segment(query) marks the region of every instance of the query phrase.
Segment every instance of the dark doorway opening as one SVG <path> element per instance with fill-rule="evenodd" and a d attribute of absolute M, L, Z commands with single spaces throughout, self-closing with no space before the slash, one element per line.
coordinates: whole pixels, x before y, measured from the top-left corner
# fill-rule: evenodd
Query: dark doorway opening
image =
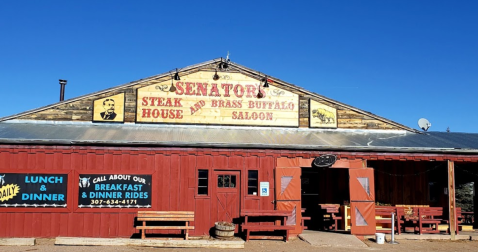
<path fill-rule="evenodd" d="M 310 230 L 324 230 L 324 216 L 322 216 L 321 210 L 318 204 L 332 204 L 349 205 L 349 182 L 348 169 L 336 168 L 317 168 L 302 168 L 301 183 L 301 206 L 304 211 L 301 216 L 310 217 L 310 220 L 305 220 L 304 225 Z M 338 226 L 338 230 L 344 230 L 343 222 L 339 221 Z"/>
<path fill-rule="evenodd" d="M 461 209 L 462 215 L 457 217 L 459 217 L 458 222 L 460 231 L 470 231 L 474 229 L 478 228 L 478 224 L 476 221 L 476 213 L 478 209 L 477 204 L 477 195 L 476 190 L 478 183 L 478 168 L 476 163 L 469 163 L 455 162 L 455 191 L 456 207 Z"/>

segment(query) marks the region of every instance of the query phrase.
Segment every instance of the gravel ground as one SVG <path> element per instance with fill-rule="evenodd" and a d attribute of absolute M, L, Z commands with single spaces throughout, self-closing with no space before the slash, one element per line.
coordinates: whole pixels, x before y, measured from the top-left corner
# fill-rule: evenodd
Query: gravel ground
<path fill-rule="evenodd" d="M 139 251 L 171 251 L 182 252 L 193 251 L 204 252 L 227 251 L 235 252 L 240 251 L 267 252 L 265 251 L 277 252 L 281 251 L 286 252 L 311 251 L 331 252 L 338 251 L 378 251 L 382 250 L 391 251 L 432 251 L 436 252 L 443 251 L 458 251 L 462 252 L 471 251 L 478 252 L 478 241 L 450 241 L 426 240 L 422 241 L 418 240 L 401 240 L 399 245 L 395 245 L 385 244 L 381 245 L 377 244 L 372 240 L 364 240 L 368 248 L 326 247 L 314 247 L 299 239 L 292 240 L 286 243 L 282 241 L 268 240 L 254 240 L 250 241 L 245 244 L 245 249 L 224 249 L 202 248 L 162 248 L 140 247 L 116 246 L 54 246 L 54 239 L 37 239 L 37 246 L 4 246 L 0 247 L 0 251 L 5 252 L 35 251 L 36 252 L 64 252 L 62 251 L 73 252 L 97 251 L 106 252 Z"/>

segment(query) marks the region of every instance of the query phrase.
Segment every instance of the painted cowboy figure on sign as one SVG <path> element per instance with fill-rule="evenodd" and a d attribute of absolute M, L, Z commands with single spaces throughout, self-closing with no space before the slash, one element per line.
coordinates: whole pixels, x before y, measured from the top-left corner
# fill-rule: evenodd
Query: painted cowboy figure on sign
<path fill-rule="evenodd" d="M 117 114 L 114 112 L 115 108 L 115 101 L 112 99 L 105 99 L 103 102 L 103 106 L 105 110 L 105 111 L 100 113 L 102 119 L 105 120 L 114 120 Z"/>

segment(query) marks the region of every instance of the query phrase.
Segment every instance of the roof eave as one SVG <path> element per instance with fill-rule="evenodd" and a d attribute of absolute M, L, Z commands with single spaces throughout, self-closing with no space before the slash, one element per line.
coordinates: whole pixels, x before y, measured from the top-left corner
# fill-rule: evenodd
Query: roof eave
<path fill-rule="evenodd" d="M 243 143 L 239 144 L 221 143 L 214 142 L 206 143 L 199 143 L 168 141 L 163 142 L 143 141 L 113 141 L 91 140 L 79 140 L 57 139 L 53 140 L 41 139 L 0 139 L 0 144 L 21 145 L 64 145 L 83 146 L 87 145 L 116 146 L 137 146 L 160 147 L 171 147 L 175 148 L 179 147 L 192 148 L 222 148 L 253 149 L 269 149 L 292 150 L 325 151 L 367 152 L 402 153 L 425 153 L 430 154 L 434 153 L 441 154 L 478 154 L 478 149 L 445 148 L 428 148 L 406 147 L 394 147 L 372 146 L 341 146 L 319 145 L 307 145 L 285 144 L 261 144 L 255 143 L 247 144 Z"/>

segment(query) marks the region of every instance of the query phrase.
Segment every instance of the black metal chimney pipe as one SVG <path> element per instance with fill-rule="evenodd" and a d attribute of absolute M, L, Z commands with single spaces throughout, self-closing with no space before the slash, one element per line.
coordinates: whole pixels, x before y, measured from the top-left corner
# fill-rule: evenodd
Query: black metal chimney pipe
<path fill-rule="evenodd" d="M 59 84 L 61 85 L 60 94 L 60 101 L 63 101 L 64 100 L 65 86 L 67 84 L 67 80 L 59 79 Z"/>

